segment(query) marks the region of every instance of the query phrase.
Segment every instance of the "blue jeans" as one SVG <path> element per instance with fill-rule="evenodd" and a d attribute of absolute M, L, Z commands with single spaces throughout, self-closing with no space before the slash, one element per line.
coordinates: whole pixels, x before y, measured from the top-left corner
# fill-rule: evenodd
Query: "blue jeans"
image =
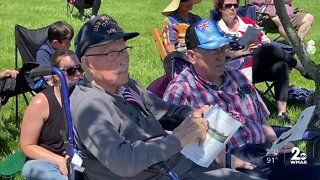
<path fill-rule="evenodd" d="M 27 180 L 66 180 L 68 179 L 67 176 L 62 175 L 59 169 L 58 165 L 57 165 L 45 160 L 30 160 L 26 162 L 23 167 L 22 172 L 23 177 Z"/>

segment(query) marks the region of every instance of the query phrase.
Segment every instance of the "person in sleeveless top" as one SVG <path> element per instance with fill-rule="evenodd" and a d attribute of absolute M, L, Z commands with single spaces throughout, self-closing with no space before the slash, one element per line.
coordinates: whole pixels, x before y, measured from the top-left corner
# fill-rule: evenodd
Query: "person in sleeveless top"
<path fill-rule="evenodd" d="M 28 180 L 37 179 L 50 179 L 54 178 L 60 180 L 66 180 L 68 175 L 67 164 L 67 156 L 65 155 L 64 140 L 60 132 L 62 131 L 66 131 L 66 125 L 61 101 L 60 86 L 60 79 L 55 75 L 52 76 L 53 85 L 39 93 L 32 99 L 24 114 L 21 127 L 20 142 L 20 146 L 23 153 L 27 156 L 27 160 L 23 168 L 22 173 L 23 177 Z M 65 49 L 62 49 L 55 52 L 52 57 L 51 66 L 54 67 L 60 68 L 65 74 L 68 85 L 76 82 L 81 78 L 82 74 L 81 66 L 77 57 L 73 51 Z"/>

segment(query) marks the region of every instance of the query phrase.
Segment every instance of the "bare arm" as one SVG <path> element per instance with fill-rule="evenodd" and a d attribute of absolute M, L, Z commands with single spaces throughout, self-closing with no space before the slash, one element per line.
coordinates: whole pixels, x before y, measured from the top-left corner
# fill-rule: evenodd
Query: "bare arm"
<path fill-rule="evenodd" d="M 171 43 L 172 42 L 168 40 L 164 40 L 164 46 L 167 52 L 169 53 L 175 51 L 176 49 L 175 45 Z M 174 33 L 174 38 L 177 43 L 178 40 L 178 31 L 176 25 L 171 25 L 172 28 Z"/>
<path fill-rule="evenodd" d="M 0 74 L 0 80 L 5 78 L 12 77 L 10 78 L 16 79 L 16 78 L 19 73 L 19 72 L 15 70 L 10 70 L 8 69 L 6 70 L 1 73 Z"/>
<path fill-rule="evenodd" d="M 263 124 L 262 125 L 263 129 L 266 135 L 266 141 L 268 142 L 272 142 L 276 140 L 277 138 L 276 134 L 272 127 L 269 125 L 265 123 Z"/>
<path fill-rule="evenodd" d="M 30 104 L 25 111 L 21 126 L 20 142 L 20 146 L 25 155 L 32 159 L 40 159 L 47 160 L 59 166 L 61 171 L 65 175 L 67 175 L 66 158 L 51 152 L 43 148 L 37 144 L 39 137 L 45 121 L 46 121 L 49 115 L 49 105 L 47 99 L 43 93 L 38 93 L 33 99 Z"/>

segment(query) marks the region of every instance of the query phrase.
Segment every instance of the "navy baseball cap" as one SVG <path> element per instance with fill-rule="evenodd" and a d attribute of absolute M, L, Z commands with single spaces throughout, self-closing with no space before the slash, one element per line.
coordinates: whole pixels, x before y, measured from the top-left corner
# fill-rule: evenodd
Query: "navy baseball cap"
<path fill-rule="evenodd" d="M 97 16 L 84 24 L 78 33 L 75 39 L 75 42 L 76 54 L 80 60 L 87 48 L 100 46 L 103 45 L 113 42 L 119 39 L 124 38 L 125 41 L 129 39 L 133 38 L 139 35 L 139 33 L 135 32 L 130 33 L 126 33 L 111 16 L 104 14 Z"/>
<path fill-rule="evenodd" d="M 203 20 L 197 21 L 197 22 L 189 26 L 186 32 L 185 40 L 187 49 L 193 49 L 197 47 L 199 48 L 212 50 L 217 49 L 225 45 L 229 44 L 229 39 L 226 37 L 224 35 L 217 26 L 216 22 L 214 20 L 210 19 L 205 19 Z"/>

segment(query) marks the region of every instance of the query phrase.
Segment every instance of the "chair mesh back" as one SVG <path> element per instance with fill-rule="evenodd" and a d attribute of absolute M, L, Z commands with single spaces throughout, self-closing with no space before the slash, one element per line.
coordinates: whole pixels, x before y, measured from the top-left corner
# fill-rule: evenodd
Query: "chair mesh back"
<path fill-rule="evenodd" d="M 22 64 L 31 62 L 35 63 L 36 61 L 36 54 L 39 48 L 44 44 L 47 39 L 48 30 L 48 26 L 42 28 L 31 30 L 28 29 L 19 25 L 16 25 L 15 30 L 15 44 L 19 51 L 22 59 Z M 16 55 L 16 67 L 17 65 L 17 53 Z"/>
<path fill-rule="evenodd" d="M 239 6 L 237 9 L 237 15 L 241 17 L 248 17 L 252 19 L 254 21 L 256 21 L 256 10 L 255 6 L 249 5 L 245 5 L 247 6 Z"/>

